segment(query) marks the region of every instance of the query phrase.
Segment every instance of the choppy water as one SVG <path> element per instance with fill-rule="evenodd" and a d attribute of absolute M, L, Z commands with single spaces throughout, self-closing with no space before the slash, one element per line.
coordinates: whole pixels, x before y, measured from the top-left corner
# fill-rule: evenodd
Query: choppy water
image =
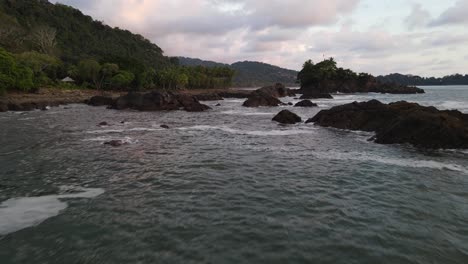
<path fill-rule="evenodd" d="M 280 108 L 245 109 L 241 107 L 243 100 L 224 100 L 222 106 L 206 113 L 168 112 L 149 113 L 108 110 L 73 104 L 70 109 L 54 108 L 47 112 L 0 113 L 0 263 L 332 263 L 468 263 L 468 151 L 425 151 L 402 145 L 385 146 L 368 142 L 369 134 L 316 127 L 312 124 L 282 126 L 270 121 Z M 322 109 L 345 103 L 375 98 L 385 102 L 405 100 L 468 112 L 468 87 L 430 87 L 425 95 L 338 95 L 335 100 L 319 100 L 320 109 L 292 109 L 306 120 Z M 117 148 L 106 146 L 102 143 L 112 139 L 122 139 L 130 144 Z M 97 127 L 102 120 L 111 123 L 108 127 Z M 160 129 L 161 124 L 168 124 L 172 129 Z M 297 101 L 291 97 L 282 101 Z"/>

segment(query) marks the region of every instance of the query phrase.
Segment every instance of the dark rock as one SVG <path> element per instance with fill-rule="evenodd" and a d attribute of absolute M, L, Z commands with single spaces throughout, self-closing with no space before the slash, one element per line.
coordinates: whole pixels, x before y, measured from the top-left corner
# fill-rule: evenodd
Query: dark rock
<path fill-rule="evenodd" d="M 165 129 L 169 129 L 170 127 L 167 125 L 161 125 L 160 127 Z"/>
<path fill-rule="evenodd" d="M 415 103 L 399 102 L 388 104 L 384 104 L 376 100 L 360 103 L 356 102 L 321 111 L 314 117 L 306 122 L 308 123 L 313 122 L 318 125 L 326 127 L 375 132 L 375 142 L 383 144 L 397 144 L 408 143 L 418 147 L 436 149 L 440 148 L 449 149 L 463 149 L 468 148 L 468 114 L 464 114 L 458 111 L 440 111 L 433 107 L 427 107 L 421 106 Z"/>
<path fill-rule="evenodd" d="M 105 142 L 104 145 L 109 145 L 113 147 L 118 147 L 124 145 L 128 144 L 127 143 L 121 140 L 110 140 L 112 141 Z"/>
<path fill-rule="evenodd" d="M 204 111 L 212 108 L 200 103 L 194 96 L 186 95 L 178 95 L 171 93 L 155 91 L 147 93 L 141 93 L 131 92 L 124 96 L 117 98 L 111 107 L 118 110 L 127 109 L 133 109 L 141 111 L 153 111 L 176 110 L 183 109 L 187 111 L 194 112 Z"/>
<path fill-rule="evenodd" d="M 185 111 L 192 112 L 200 112 L 208 110 L 212 109 L 209 106 L 202 104 L 195 98 L 197 97 L 186 95 L 177 95 L 176 97 L 178 101 Z"/>
<path fill-rule="evenodd" d="M 290 96 L 295 96 L 295 92 L 294 92 L 290 89 L 285 87 L 283 84 L 279 83 L 277 83 L 277 84 L 273 86 L 269 86 L 263 87 L 253 92 L 252 95 L 257 94 L 267 94 L 274 97 L 278 98 Z"/>
<path fill-rule="evenodd" d="M 218 103 L 219 104 L 214 105 L 218 107 L 222 105 Z"/>
<path fill-rule="evenodd" d="M 219 94 L 215 93 L 211 93 L 209 94 L 203 94 L 195 95 L 194 97 L 199 101 L 216 101 L 225 100 Z"/>
<path fill-rule="evenodd" d="M 50 109 L 50 107 L 48 106 L 42 106 L 41 109 L 41 111 L 46 111 Z"/>
<path fill-rule="evenodd" d="M 273 120 L 282 124 L 293 124 L 302 122 L 302 120 L 299 116 L 294 113 L 293 113 L 288 110 L 282 110 L 281 112 L 276 115 L 273 119 Z"/>
<path fill-rule="evenodd" d="M 292 102 L 288 102 L 287 105 L 292 106 L 294 104 Z"/>
<path fill-rule="evenodd" d="M 312 93 L 308 94 L 304 94 L 300 97 L 301 101 L 303 99 L 334 99 L 333 96 L 327 93 Z"/>
<path fill-rule="evenodd" d="M 268 94 L 259 93 L 255 93 L 257 94 L 252 95 L 248 100 L 244 102 L 243 106 L 246 107 L 251 107 L 270 106 L 278 106 L 282 104 L 282 102 L 278 99 Z"/>
<path fill-rule="evenodd" d="M 108 126 L 110 125 L 106 122 L 101 122 L 101 124 L 100 122 L 98 126 Z"/>
<path fill-rule="evenodd" d="M 217 93 L 223 98 L 234 98 L 238 99 L 249 98 L 252 92 L 250 91 L 244 90 L 246 91 L 228 91 Z"/>
<path fill-rule="evenodd" d="M 294 106 L 297 107 L 317 107 L 318 105 L 314 103 L 309 100 L 304 100 L 299 102 Z"/>
<path fill-rule="evenodd" d="M 8 104 L 5 102 L 1 102 L 0 100 L 0 112 L 5 112 L 9 110 L 8 108 Z"/>
<path fill-rule="evenodd" d="M 114 99 L 112 97 L 102 96 L 94 96 L 87 101 L 85 102 L 89 105 L 94 106 L 108 106 L 113 104 L 114 103 Z"/>

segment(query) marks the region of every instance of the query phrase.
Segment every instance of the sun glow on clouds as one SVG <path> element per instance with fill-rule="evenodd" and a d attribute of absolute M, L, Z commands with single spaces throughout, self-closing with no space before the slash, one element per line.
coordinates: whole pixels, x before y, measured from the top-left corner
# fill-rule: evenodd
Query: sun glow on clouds
<path fill-rule="evenodd" d="M 461 10 L 468 6 L 468 0 L 412 0 L 377 1 L 371 0 L 220 0 L 173 0 L 169 1 L 157 0 L 60 0 L 60 2 L 80 8 L 84 12 L 112 26 L 116 26 L 140 33 L 162 47 L 167 55 L 176 56 L 187 56 L 229 63 L 241 60 L 258 60 L 294 69 L 298 69 L 306 59 L 321 60 L 324 54 L 335 57 L 347 67 L 377 74 L 389 73 L 389 71 L 427 75 L 440 75 L 463 71 L 460 67 L 467 67 L 464 57 L 468 55 L 468 38 L 464 37 L 463 27 L 467 25 L 468 21 Z M 444 67 L 439 66 L 441 62 L 440 56 L 444 57 Z"/>

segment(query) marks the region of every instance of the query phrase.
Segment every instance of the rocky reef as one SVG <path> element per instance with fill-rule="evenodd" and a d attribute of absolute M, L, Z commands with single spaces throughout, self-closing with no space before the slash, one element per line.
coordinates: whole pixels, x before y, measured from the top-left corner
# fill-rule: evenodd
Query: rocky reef
<path fill-rule="evenodd" d="M 376 135 L 372 138 L 376 143 L 385 144 L 402 144 L 406 143 L 420 148 L 439 149 L 464 149 L 468 148 L 468 115 L 454 110 L 439 110 L 433 107 L 426 107 L 415 103 L 411 103 L 403 101 L 389 104 L 384 104 L 376 100 L 360 103 L 356 102 L 321 111 L 314 117 L 308 120 L 307 123 L 313 122 L 317 125 L 342 129 L 376 132 Z"/>

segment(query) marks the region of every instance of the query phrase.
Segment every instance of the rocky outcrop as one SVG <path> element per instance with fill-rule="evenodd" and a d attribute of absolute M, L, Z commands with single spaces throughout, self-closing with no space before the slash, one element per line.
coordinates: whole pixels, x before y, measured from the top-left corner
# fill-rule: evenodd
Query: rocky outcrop
<path fill-rule="evenodd" d="M 246 90 L 244 91 L 226 91 L 218 93 L 222 98 L 231 98 L 240 99 L 249 98 L 251 94 L 251 91 Z"/>
<path fill-rule="evenodd" d="M 205 93 L 207 94 L 202 94 L 194 95 L 195 98 L 199 101 L 216 101 L 225 100 L 217 93 Z"/>
<path fill-rule="evenodd" d="M 278 99 L 268 94 L 262 93 L 256 93 L 251 96 L 248 100 L 244 102 L 243 106 L 246 107 L 253 107 L 268 106 L 273 107 L 278 106 L 284 104 Z"/>
<path fill-rule="evenodd" d="M 278 122 L 282 124 L 294 124 L 302 122 L 302 120 L 299 116 L 292 112 L 288 110 L 283 110 L 275 116 L 272 120 Z"/>
<path fill-rule="evenodd" d="M 295 96 L 295 92 L 294 92 L 290 89 L 285 87 L 282 83 L 278 83 L 276 85 L 263 87 L 253 92 L 252 95 L 259 94 L 267 94 L 274 97 L 278 98 L 290 96 Z"/>
<path fill-rule="evenodd" d="M 4 112 L 8 111 L 8 104 L 6 102 L 0 101 L 0 112 Z"/>
<path fill-rule="evenodd" d="M 356 102 L 321 111 L 314 117 L 308 120 L 307 123 L 313 122 L 318 125 L 326 127 L 374 132 L 377 133 L 373 139 L 376 143 L 387 144 L 398 144 L 407 143 L 418 147 L 436 149 L 440 148 L 447 149 L 464 149 L 468 148 L 468 114 L 464 114 L 458 111 L 441 111 L 433 107 L 427 107 L 421 106 L 415 103 L 399 102 L 388 104 L 384 104 L 376 100 L 360 103 Z"/>
<path fill-rule="evenodd" d="M 153 111 L 176 110 L 182 109 L 191 112 L 198 112 L 212 109 L 209 107 L 202 104 L 193 96 L 189 95 L 168 93 L 166 92 L 152 91 L 154 92 L 144 93 L 131 92 L 124 96 L 118 98 L 112 103 L 112 108 L 119 110 L 128 109 L 133 109 L 141 111 Z"/>
<path fill-rule="evenodd" d="M 293 107 L 317 107 L 318 105 L 314 103 L 309 100 L 304 100 L 299 102 Z"/>
<path fill-rule="evenodd" d="M 95 96 L 84 102 L 87 104 L 93 106 L 109 106 L 113 104 L 114 100 L 112 97 L 108 96 Z"/>
<path fill-rule="evenodd" d="M 299 98 L 302 99 L 334 99 L 333 96 L 327 93 L 310 93 L 308 94 L 304 94 Z"/>

